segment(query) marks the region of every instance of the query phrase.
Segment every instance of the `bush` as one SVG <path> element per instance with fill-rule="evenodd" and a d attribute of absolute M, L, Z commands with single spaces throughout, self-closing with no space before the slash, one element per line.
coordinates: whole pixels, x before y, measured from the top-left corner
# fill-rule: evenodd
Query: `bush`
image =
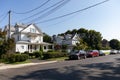
<path fill-rule="evenodd" d="M 25 51 L 24 54 L 29 54 L 29 52 L 27 51 Z"/>
<path fill-rule="evenodd" d="M 67 53 L 61 52 L 48 52 L 43 54 L 43 59 L 56 58 L 62 57 L 66 57 L 67 55 Z"/>
<path fill-rule="evenodd" d="M 20 54 L 20 52 L 15 52 L 16 54 Z"/>
<path fill-rule="evenodd" d="M 32 53 L 35 55 L 35 58 L 39 58 L 42 59 L 43 55 L 42 56 L 42 51 L 36 51 Z"/>
<path fill-rule="evenodd" d="M 54 50 L 49 50 L 46 52 L 54 52 Z"/>
<path fill-rule="evenodd" d="M 30 57 L 28 55 L 24 54 L 3 54 L 1 58 L 2 58 L 3 61 L 11 63 L 17 62 L 21 62 L 26 60 Z"/>

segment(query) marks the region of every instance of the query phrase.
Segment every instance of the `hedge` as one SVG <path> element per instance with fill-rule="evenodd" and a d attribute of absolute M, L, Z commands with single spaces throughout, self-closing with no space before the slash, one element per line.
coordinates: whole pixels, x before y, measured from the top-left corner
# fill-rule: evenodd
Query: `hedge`
<path fill-rule="evenodd" d="M 43 59 L 56 58 L 62 57 L 66 57 L 68 54 L 63 52 L 47 52 L 43 54 Z"/>
<path fill-rule="evenodd" d="M 11 63 L 18 62 L 26 61 L 29 57 L 27 54 L 3 54 L 1 57 L 3 61 Z"/>

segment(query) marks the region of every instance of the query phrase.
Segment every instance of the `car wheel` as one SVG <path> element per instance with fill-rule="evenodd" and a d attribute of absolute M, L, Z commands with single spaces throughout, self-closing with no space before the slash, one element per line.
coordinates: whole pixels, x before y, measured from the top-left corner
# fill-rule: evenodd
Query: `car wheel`
<path fill-rule="evenodd" d="M 80 60 L 81 59 L 78 55 L 78 60 Z"/>
<path fill-rule="evenodd" d="M 94 55 L 92 55 L 92 58 L 94 58 Z"/>

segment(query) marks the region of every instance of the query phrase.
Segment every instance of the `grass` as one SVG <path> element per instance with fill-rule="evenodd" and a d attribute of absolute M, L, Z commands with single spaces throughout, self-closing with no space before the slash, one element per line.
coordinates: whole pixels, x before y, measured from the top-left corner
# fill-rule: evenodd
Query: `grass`
<path fill-rule="evenodd" d="M 32 62 L 28 60 L 21 62 L 19 62 L 11 63 L 15 65 L 16 64 L 24 64 Z"/>
<path fill-rule="evenodd" d="M 109 55 L 111 53 L 109 52 L 105 52 L 106 55 Z"/>

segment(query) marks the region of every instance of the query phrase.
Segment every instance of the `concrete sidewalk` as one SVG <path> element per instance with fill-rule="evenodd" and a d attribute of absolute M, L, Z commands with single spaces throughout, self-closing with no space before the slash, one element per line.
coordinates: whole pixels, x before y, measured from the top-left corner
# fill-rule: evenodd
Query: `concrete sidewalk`
<path fill-rule="evenodd" d="M 43 61 L 45 62 L 32 63 L 20 64 L 13 65 L 9 64 L 6 64 L 0 63 L 0 70 L 8 69 L 13 68 L 19 68 L 27 66 L 37 65 L 44 64 L 54 63 L 58 61 Z"/>

